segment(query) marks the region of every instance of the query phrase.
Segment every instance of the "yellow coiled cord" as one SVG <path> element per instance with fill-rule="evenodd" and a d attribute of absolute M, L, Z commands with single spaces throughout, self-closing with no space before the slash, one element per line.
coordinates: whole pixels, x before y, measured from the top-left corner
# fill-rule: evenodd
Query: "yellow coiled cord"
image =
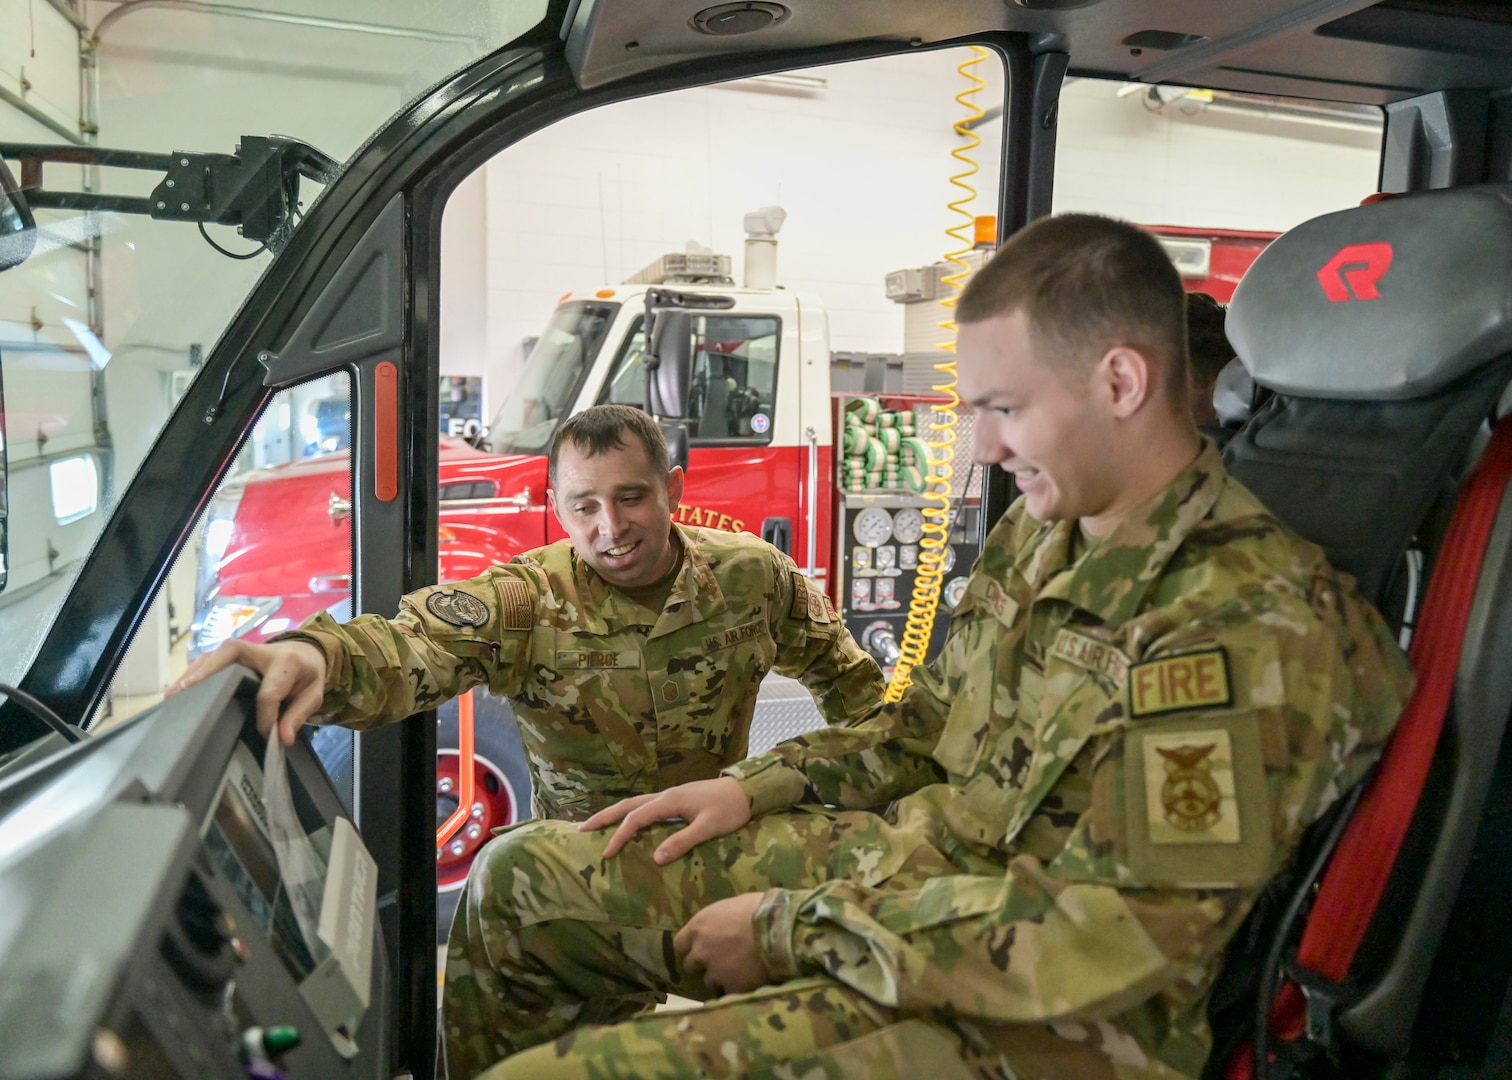
<path fill-rule="evenodd" d="M 964 220 L 945 232 L 961 246 L 944 257 L 958 268 L 941 279 L 950 288 L 938 301 L 946 310 L 946 318 L 937 325 L 951 334 L 939 347 L 950 355 L 933 366 L 943 377 L 932 389 L 950 399 L 936 409 L 930 425 L 931 467 L 926 470 L 924 524 L 917 572 L 899 657 L 886 690 L 885 701 L 896 702 L 911 683 L 911 669 L 926 659 L 941 593 L 951 522 L 951 495 L 956 439 L 957 408 L 961 401 L 956 391 L 955 332 L 954 310 L 964 281 L 972 269 L 963 258 L 974 249 L 974 217 L 966 207 L 975 200 L 977 192 L 967 181 L 980 170 L 971 154 L 982 143 L 971 127 L 985 112 L 971 100 L 987 83 L 971 70 L 989 56 L 988 50 L 972 45 L 972 57 L 962 62 L 956 70 L 971 84 L 954 98 L 968 113 L 953 126 L 962 143 L 950 152 L 964 167 L 949 180 L 964 192 L 947 207 Z"/>

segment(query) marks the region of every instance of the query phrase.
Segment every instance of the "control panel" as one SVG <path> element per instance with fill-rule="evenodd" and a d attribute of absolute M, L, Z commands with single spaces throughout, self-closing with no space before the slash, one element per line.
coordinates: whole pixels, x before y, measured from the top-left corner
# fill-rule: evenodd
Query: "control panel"
<path fill-rule="evenodd" d="M 76 1077 L 155 1078 L 374 1078 L 389 1076 L 386 992 L 388 968 L 376 919 L 376 867 L 306 741 L 271 749 L 255 732 L 251 674 L 233 667 L 135 718 L 0 780 L 0 1071 L 0 1080 L 58 1080 Z"/>

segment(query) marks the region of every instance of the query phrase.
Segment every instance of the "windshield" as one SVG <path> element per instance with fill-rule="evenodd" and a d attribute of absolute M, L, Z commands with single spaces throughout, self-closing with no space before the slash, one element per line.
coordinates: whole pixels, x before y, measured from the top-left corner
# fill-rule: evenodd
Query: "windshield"
<path fill-rule="evenodd" d="M 545 452 L 557 424 L 570 409 L 586 374 L 600 350 L 619 304 L 596 302 L 569 302 L 558 306 L 536 344 L 514 389 L 509 393 L 490 426 L 487 443 L 491 452 L 533 454 Z"/>
<path fill-rule="evenodd" d="M 301 182 L 281 227 L 194 222 L 195 195 L 181 186 L 184 220 L 163 220 L 113 207 L 33 207 L 38 226 L 34 254 L 0 276 L 0 343 L 9 436 L 9 549 L 0 606 L 0 681 L 17 682 L 31 662 L 63 597 L 118 498 L 238 307 L 309 206 L 386 119 L 440 79 L 530 30 L 545 14 L 547 0 L 354 0 L 246 5 L 231 1 L 217 4 L 41 4 L 0 15 L 0 38 L 31 42 L 23 76 L 0 59 L 5 81 L 25 89 L 0 101 L 0 144 L 14 176 L 23 178 L 17 144 L 133 151 L 141 169 L 44 160 L 40 185 L 26 179 L 26 193 L 45 204 L 49 193 L 86 193 L 152 200 L 169 210 L 164 161 L 188 154 L 239 155 L 245 162 L 271 139 L 296 140 L 315 149 L 309 160 L 330 164 Z M 167 604 L 167 640 L 182 640 L 190 604 Z M 275 160 L 269 198 L 284 198 Z M 326 414 L 309 414 L 318 429 Z"/>

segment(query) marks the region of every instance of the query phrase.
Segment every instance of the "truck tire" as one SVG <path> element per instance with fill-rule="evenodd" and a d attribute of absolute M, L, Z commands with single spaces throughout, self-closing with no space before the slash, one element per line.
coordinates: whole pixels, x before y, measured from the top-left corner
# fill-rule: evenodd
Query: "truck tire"
<path fill-rule="evenodd" d="M 492 696 L 482 687 L 474 690 L 474 770 L 475 796 L 473 813 L 437 858 L 438 894 L 438 939 L 445 943 L 467 872 L 479 849 L 491 838 L 493 830 L 531 817 L 531 785 L 529 771 L 515 716 L 507 700 Z M 437 827 L 456 809 L 458 772 L 458 707 L 455 699 L 438 708 Z"/>

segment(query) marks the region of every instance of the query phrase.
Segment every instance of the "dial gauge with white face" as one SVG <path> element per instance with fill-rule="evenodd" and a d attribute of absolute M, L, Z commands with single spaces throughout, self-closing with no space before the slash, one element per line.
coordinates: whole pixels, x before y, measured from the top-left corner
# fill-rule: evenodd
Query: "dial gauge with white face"
<path fill-rule="evenodd" d="M 924 519 L 920 509 L 909 507 L 898 510 L 893 518 L 893 534 L 900 544 L 916 544 L 923 535 Z"/>
<path fill-rule="evenodd" d="M 858 513 L 852 524 L 853 534 L 858 543 L 871 547 L 875 547 L 886 543 L 892 537 L 892 516 L 889 511 L 880 507 L 867 507 Z"/>
<path fill-rule="evenodd" d="M 942 598 L 948 609 L 953 610 L 957 607 L 965 592 L 969 580 L 964 577 L 957 577 L 948 582 L 943 590 Z"/>

